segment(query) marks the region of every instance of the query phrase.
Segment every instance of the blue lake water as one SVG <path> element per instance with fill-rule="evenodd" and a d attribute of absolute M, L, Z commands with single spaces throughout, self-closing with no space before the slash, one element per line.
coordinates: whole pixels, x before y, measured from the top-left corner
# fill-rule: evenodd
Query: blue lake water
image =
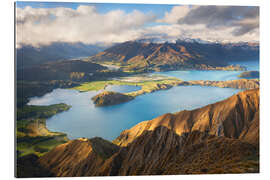
<path fill-rule="evenodd" d="M 194 80 L 208 80 L 221 81 L 230 80 L 241 79 L 237 76 L 239 75 L 244 71 L 215 71 L 195 70 L 191 70 L 189 71 L 175 71 L 159 72 L 151 73 L 154 74 L 164 75 L 166 76 L 175 77 L 185 81 Z M 237 62 L 231 63 L 229 64 L 245 66 L 246 67 L 248 71 L 255 70 L 259 71 L 259 62 L 257 59 L 256 61 L 254 60 L 255 61 Z"/>
<path fill-rule="evenodd" d="M 152 74 L 157 74 L 171 77 L 175 77 L 185 81 L 194 80 L 213 80 L 215 81 L 240 79 L 237 77 L 244 71 L 207 71 L 195 70 L 191 70 L 189 71 L 176 71 L 160 72 L 156 72 Z"/>
<path fill-rule="evenodd" d="M 47 94 L 42 97 L 31 98 L 29 104 L 36 105 L 49 105 L 59 103 L 65 103 L 72 106 L 70 110 L 58 114 L 47 120 L 47 126 L 49 130 L 67 133 L 69 138 L 72 139 L 81 137 L 85 137 L 89 138 L 97 136 L 102 137 L 108 140 L 114 140 L 124 130 L 130 128 L 140 122 L 145 120 L 149 120 L 168 112 L 177 112 L 183 110 L 190 110 L 196 108 L 222 100 L 240 91 L 236 89 L 226 88 L 191 86 L 183 87 L 185 86 L 180 86 L 178 87 L 174 87 L 168 90 L 164 90 L 139 96 L 129 102 L 117 105 L 105 107 L 95 107 L 90 98 L 99 93 L 96 91 L 85 92 L 81 93 L 75 90 L 61 89 L 56 89 L 50 93 Z"/>
<path fill-rule="evenodd" d="M 97 136 L 110 140 L 115 139 L 123 130 L 128 129 L 142 121 L 149 120 L 166 113 L 171 112 L 177 112 L 183 110 L 189 110 L 201 107 L 224 99 L 240 91 L 239 89 L 211 87 L 191 86 L 181 86 L 177 87 L 174 87 L 168 90 L 164 90 L 142 95 L 137 97 L 133 100 L 122 104 L 105 107 L 95 107 L 90 98 L 94 96 L 101 91 L 93 91 L 81 93 L 75 90 L 63 89 L 57 89 L 41 97 L 37 97 L 31 98 L 29 104 L 36 105 L 48 105 L 60 103 L 65 103 L 72 106 L 70 110 L 58 114 L 47 120 L 47 126 L 49 130 L 67 133 L 69 138 L 71 139 L 83 137 L 91 138 Z M 243 71 L 197 71 L 181 71 L 159 72 L 149 74 L 160 74 L 179 78 L 183 80 L 227 80 L 238 79 L 238 75 Z M 106 90 L 115 91 L 124 93 L 139 90 L 141 86 L 107 86 Z M 248 70 L 259 70 L 259 61 L 253 61 L 251 62 L 242 62 L 236 63 L 241 65 L 246 66 Z"/>

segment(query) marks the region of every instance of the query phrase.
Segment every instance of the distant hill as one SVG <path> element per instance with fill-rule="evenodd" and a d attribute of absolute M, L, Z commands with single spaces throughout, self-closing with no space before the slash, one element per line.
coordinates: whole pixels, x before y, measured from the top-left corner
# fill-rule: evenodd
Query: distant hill
<path fill-rule="evenodd" d="M 17 70 L 17 79 L 19 80 L 32 81 L 39 81 L 60 80 L 67 80 L 80 81 L 87 78 L 91 77 L 95 74 L 94 73 L 102 71 L 108 69 L 105 67 L 95 63 L 87 62 L 80 60 L 70 60 L 68 61 L 61 61 L 46 63 L 39 65 L 32 66 Z"/>
<path fill-rule="evenodd" d="M 196 41 L 189 41 L 179 40 L 174 43 L 156 43 L 141 41 L 128 41 L 111 47 L 89 58 L 90 61 L 97 62 L 110 62 L 119 64 L 127 70 L 145 71 L 150 70 L 158 71 L 184 69 L 212 69 L 216 67 L 222 67 L 227 66 L 229 61 L 251 60 L 258 59 L 259 55 L 259 44 L 243 43 L 228 44 L 214 43 L 200 43 Z"/>
<path fill-rule="evenodd" d="M 20 48 L 16 49 L 17 65 L 18 68 L 29 66 L 36 65 L 48 62 L 59 60 L 90 56 L 95 54 L 105 49 L 104 47 L 93 45 L 88 45 L 81 43 L 68 43 L 56 42 L 58 43 L 53 43 L 49 45 L 40 46 L 39 48 L 27 45 L 28 46 L 25 45 Z"/>

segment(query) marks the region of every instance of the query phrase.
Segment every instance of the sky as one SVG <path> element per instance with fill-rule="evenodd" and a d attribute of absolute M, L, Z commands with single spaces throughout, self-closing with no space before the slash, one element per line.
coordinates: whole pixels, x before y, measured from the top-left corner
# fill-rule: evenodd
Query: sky
<path fill-rule="evenodd" d="M 131 40 L 144 39 L 154 39 L 162 42 L 166 41 L 173 42 L 177 39 L 187 39 L 185 38 L 200 39 L 205 41 L 232 42 L 259 42 L 259 7 L 253 6 L 201 6 L 195 5 L 191 6 L 183 5 L 134 4 L 90 3 L 46 2 L 16 2 L 16 47 L 18 48 L 24 45 L 31 45 L 35 47 L 42 45 L 48 45 L 54 42 L 67 42 L 71 43 L 80 42 L 90 44 L 109 45 L 113 43 L 119 43 Z"/>

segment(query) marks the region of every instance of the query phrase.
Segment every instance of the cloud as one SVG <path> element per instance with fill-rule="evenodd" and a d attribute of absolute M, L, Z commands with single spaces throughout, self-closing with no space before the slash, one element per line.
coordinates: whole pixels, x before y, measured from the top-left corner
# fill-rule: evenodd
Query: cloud
<path fill-rule="evenodd" d="M 157 19 L 154 13 L 147 13 L 135 10 L 128 13 L 119 9 L 112 10 L 106 13 L 101 14 L 96 10 L 95 6 L 87 6 L 83 5 L 75 9 L 61 7 L 55 8 L 34 8 L 30 7 L 20 8 L 16 8 L 16 46 L 19 47 L 23 44 L 35 46 L 46 45 L 56 42 L 80 42 L 88 44 L 108 44 L 146 38 L 155 38 L 164 41 L 173 41 L 179 38 L 197 38 L 209 41 L 235 42 L 244 41 L 259 41 L 259 7 L 223 6 L 175 6 L 169 11 L 164 13 L 164 17 Z"/>
<path fill-rule="evenodd" d="M 254 41 L 258 41 L 259 35 L 259 29 L 254 30 L 252 33 L 247 33 L 240 36 L 235 36 L 232 32 L 236 29 L 233 27 L 220 29 L 218 30 L 210 30 L 203 25 L 204 24 L 189 25 L 177 24 L 174 24 L 170 25 L 161 25 L 157 26 L 149 27 L 145 29 L 141 32 L 146 38 L 160 38 L 164 40 L 162 41 L 174 41 L 178 38 L 183 39 L 188 38 L 195 39 L 199 39 L 207 41 L 216 42 L 214 41 L 223 42 L 238 42 L 245 41 L 243 42 Z"/>
<path fill-rule="evenodd" d="M 190 10 L 185 16 L 178 19 L 178 23 L 181 24 L 193 25 L 198 24 L 204 24 L 207 28 L 212 29 L 217 29 L 230 28 L 234 26 L 233 35 L 238 36 L 243 35 L 252 31 L 259 27 L 259 7 L 253 7 L 233 6 L 201 6 Z"/>
<path fill-rule="evenodd" d="M 186 16 L 190 11 L 191 10 L 197 7 L 198 6 L 174 6 L 171 10 L 170 12 L 165 12 L 164 18 L 156 20 L 158 21 L 156 22 L 160 22 L 172 24 L 176 24 L 178 21 L 180 19 Z"/>
<path fill-rule="evenodd" d="M 129 13 L 126 13 L 121 10 L 114 10 L 104 14 L 99 14 L 94 6 L 80 6 L 76 9 L 66 8 L 50 8 L 52 9 L 25 7 L 24 9 L 18 8 L 16 10 L 16 31 L 17 37 L 16 41 L 17 48 L 22 44 L 37 46 L 59 41 L 68 42 L 81 42 L 90 44 L 101 43 L 109 43 L 120 42 L 137 37 L 136 29 L 142 26 L 146 23 L 151 22 L 156 18 L 154 14 L 146 14 L 135 10 Z"/>
<path fill-rule="evenodd" d="M 171 25 L 171 28 L 180 28 L 171 31 L 178 32 L 180 37 L 189 38 L 198 38 L 203 40 L 212 41 L 232 42 L 245 41 L 259 41 L 259 7 L 235 6 L 174 6 L 170 12 L 166 12 L 163 18 L 156 21 L 161 22 Z M 164 29 L 166 28 L 164 25 Z"/>

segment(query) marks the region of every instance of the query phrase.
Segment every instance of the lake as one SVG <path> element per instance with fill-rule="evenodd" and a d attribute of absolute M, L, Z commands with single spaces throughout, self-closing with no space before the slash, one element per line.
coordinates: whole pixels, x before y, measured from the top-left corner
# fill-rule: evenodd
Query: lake
<path fill-rule="evenodd" d="M 119 136 L 122 131 L 131 127 L 142 121 L 149 120 L 168 112 L 177 112 L 183 110 L 189 110 L 222 100 L 240 91 L 236 89 L 225 88 L 192 86 L 179 86 L 173 88 L 139 96 L 129 102 L 117 105 L 104 107 L 95 107 L 90 98 L 98 93 L 97 91 L 93 91 L 80 93 L 79 91 L 66 89 L 56 89 L 49 93 L 41 97 L 37 97 L 31 98 L 29 104 L 34 105 L 49 105 L 59 103 L 65 103 L 72 106 L 70 110 L 58 114 L 52 117 L 47 120 L 47 126 L 49 130 L 67 133 L 69 138 L 72 139 L 81 137 L 85 137 L 89 138 L 97 136 L 104 138 L 108 140 L 112 140 Z"/>
<path fill-rule="evenodd" d="M 213 70 L 209 71 L 201 70 L 190 70 L 188 71 L 175 71 L 159 72 L 151 73 L 153 74 L 157 74 L 171 77 L 175 77 L 185 81 L 194 80 L 206 80 L 221 81 L 230 80 L 241 79 L 237 76 L 239 75 L 244 71 L 219 71 Z M 246 67 L 248 71 L 259 71 L 259 62 L 258 60 L 256 61 L 234 62 L 228 64 L 235 65 L 239 65 L 244 66 Z"/>
<path fill-rule="evenodd" d="M 166 113 L 171 112 L 171 113 L 183 110 L 190 110 L 204 106 L 227 98 L 240 91 L 239 89 L 211 87 L 190 86 L 178 86 L 167 90 L 163 90 L 148 94 L 140 95 L 133 100 L 122 104 L 104 107 L 96 107 L 90 99 L 101 91 L 78 92 L 80 91 L 65 89 L 56 89 L 51 92 L 41 97 L 33 97 L 28 104 L 35 105 L 48 105 L 60 103 L 65 103 L 72 106 L 70 110 L 58 114 L 52 117 L 47 120 L 47 126 L 49 130 L 67 133 L 68 137 L 71 139 L 82 137 L 92 138 L 98 136 L 108 140 L 112 140 L 119 136 L 123 130 L 128 129 L 142 121 L 149 120 Z M 179 78 L 183 80 L 227 80 L 238 79 L 238 75 L 243 71 L 181 71 L 159 72 L 149 74 L 159 74 Z M 107 86 L 106 90 L 116 91 L 124 93 L 138 90 L 142 87 L 136 86 Z M 246 62 L 241 64 L 245 66 L 250 70 L 259 70 L 259 62 Z"/>

